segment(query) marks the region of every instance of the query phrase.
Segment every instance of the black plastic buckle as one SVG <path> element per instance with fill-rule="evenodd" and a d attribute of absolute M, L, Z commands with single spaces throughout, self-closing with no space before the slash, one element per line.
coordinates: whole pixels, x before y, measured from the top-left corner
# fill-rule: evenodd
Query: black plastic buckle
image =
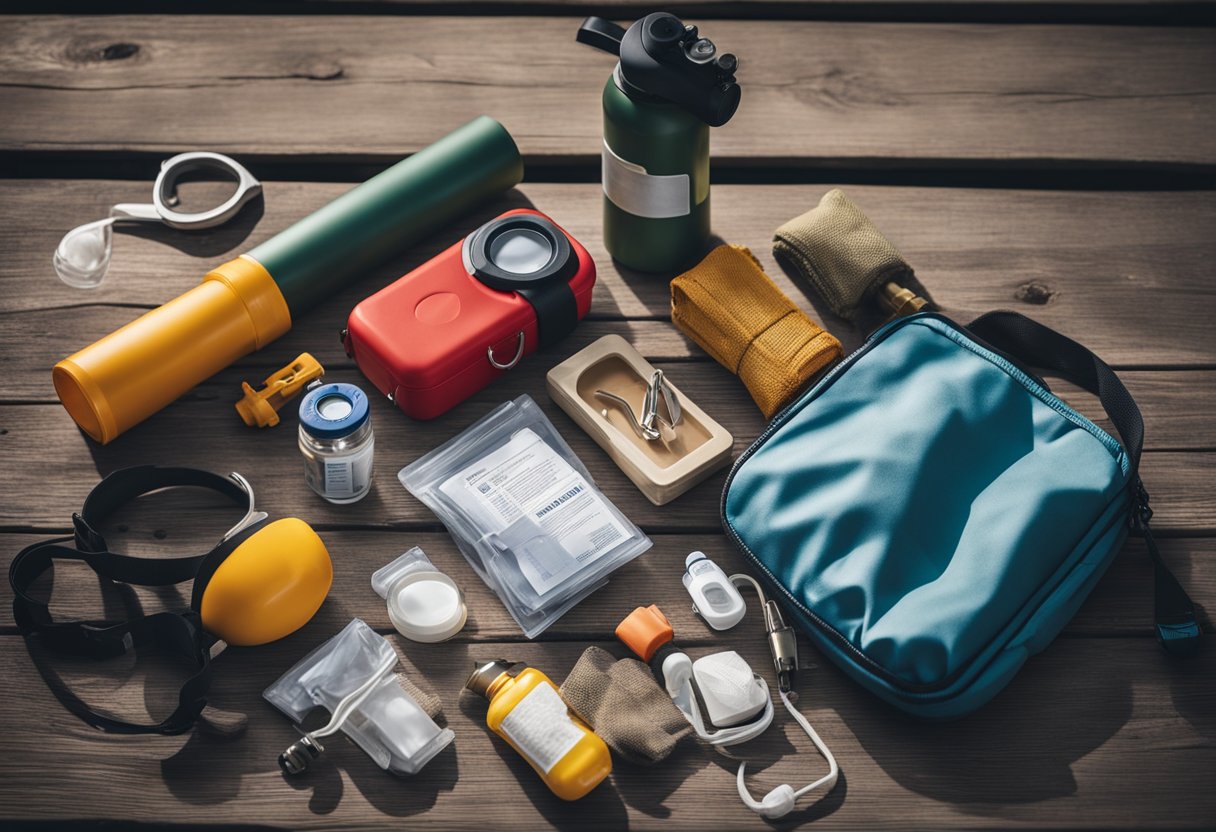
<path fill-rule="evenodd" d="M 84 552 L 94 553 L 108 551 L 108 545 L 103 536 L 92 528 L 79 513 L 73 513 L 72 518 L 76 548 Z"/>
<path fill-rule="evenodd" d="M 120 638 L 114 627 L 104 628 L 99 628 L 86 624 L 81 624 L 78 630 L 81 639 L 85 644 L 88 655 L 95 658 L 104 659 L 114 658 L 124 655 L 134 647 L 134 638 L 129 629 L 123 629 Z"/>

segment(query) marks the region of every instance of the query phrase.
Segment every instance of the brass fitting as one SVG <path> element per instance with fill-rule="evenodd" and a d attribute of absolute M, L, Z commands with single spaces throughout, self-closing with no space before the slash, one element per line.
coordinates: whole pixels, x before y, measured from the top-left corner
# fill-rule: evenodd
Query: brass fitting
<path fill-rule="evenodd" d="M 928 303 L 925 299 L 918 296 L 912 291 L 893 282 L 888 282 L 880 289 L 880 297 L 884 305 L 896 316 L 904 316 L 911 315 L 922 310 Z"/>

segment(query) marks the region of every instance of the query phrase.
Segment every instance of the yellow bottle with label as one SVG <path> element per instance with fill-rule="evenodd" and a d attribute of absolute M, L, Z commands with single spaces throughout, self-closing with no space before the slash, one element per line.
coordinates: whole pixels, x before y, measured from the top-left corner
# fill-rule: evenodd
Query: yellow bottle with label
<path fill-rule="evenodd" d="M 576 800 L 586 795 L 609 775 L 612 767 L 610 754 L 605 742 L 571 712 L 551 680 L 544 673 L 527 666 L 514 676 L 509 672 L 515 665 L 500 659 L 477 667 L 466 684 L 467 688 L 489 700 L 486 721 L 489 728 L 509 743 L 537 772 L 555 795 L 566 800 Z"/>

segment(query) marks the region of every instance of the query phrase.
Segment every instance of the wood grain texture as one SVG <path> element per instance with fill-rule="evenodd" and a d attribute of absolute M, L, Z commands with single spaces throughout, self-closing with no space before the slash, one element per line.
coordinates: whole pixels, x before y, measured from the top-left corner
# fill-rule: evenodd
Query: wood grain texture
<path fill-rule="evenodd" d="M 319 627 L 336 630 L 353 616 L 386 633 L 394 631 L 383 600 L 370 589 L 370 574 L 411 546 L 421 546 L 431 560 L 454 579 L 464 592 L 471 617 L 456 642 L 499 642 L 524 640 L 521 632 L 492 591 L 476 576 L 446 532 L 322 531 L 334 564 L 334 585 L 316 620 Z M 654 548 L 613 574 L 609 586 L 580 603 L 543 634 L 544 641 L 612 640 L 615 626 L 637 605 L 658 604 L 670 620 L 682 645 L 712 644 L 716 637 L 691 610 L 690 598 L 678 579 L 688 552 L 703 550 L 729 574 L 751 570 L 746 560 L 722 534 L 660 534 L 653 537 Z M 1153 637 L 1152 565 L 1142 540 L 1131 540 L 1064 634 L 1072 636 Z M 190 585 L 185 583 L 176 590 L 133 588 L 122 596 L 101 584 L 86 566 L 64 562 L 34 588 L 39 598 L 51 598 L 53 615 L 62 620 L 127 617 L 142 609 L 143 614 L 188 605 Z M 214 544 L 226 524 L 220 521 L 184 523 L 144 507 L 136 516 L 126 518 L 124 533 L 111 526 L 105 535 L 115 551 L 151 557 L 204 551 Z M 1216 540 L 1208 537 L 1160 540 L 1162 555 L 1199 605 L 1216 612 Z M 44 535 L 4 534 L 0 536 L 0 571 L 7 572 L 9 562 L 20 548 L 44 539 Z M 0 586 L 0 633 L 15 633 L 11 611 L 12 593 L 7 582 Z"/>
<path fill-rule="evenodd" d="M 86 439 L 59 405 L 0 406 L 0 443 L 11 471 L 9 498 L 0 506 L 0 526 L 10 530 L 64 528 L 100 476 L 122 467 L 146 463 L 181 465 L 245 473 L 258 493 L 258 505 L 279 516 L 295 514 L 320 527 L 422 529 L 435 527 L 434 514 L 405 491 L 396 478 L 397 470 L 467 427 L 503 401 L 526 392 L 535 399 L 591 471 L 603 492 L 640 526 L 651 531 L 716 531 L 719 526 L 719 499 L 726 472 L 716 474 L 663 508 L 650 504 L 604 453 L 544 393 L 540 366 L 528 371 L 521 367 L 515 381 L 489 387 L 438 420 L 424 423 L 406 419 L 383 398 L 372 398 L 372 417 L 378 441 L 373 489 L 364 500 L 349 506 L 333 506 L 312 493 L 304 481 L 296 444 L 295 417 L 289 414 L 280 427 L 261 432 L 243 427 L 232 412 L 230 391 L 236 386 L 196 391 L 213 397 L 181 400 L 105 447 Z M 1164 532 L 1216 533 L 1216 494 L 1210 488 L 1216 452 L 1170 452 L 1145 453 L 1140 469 L 1154 499 L 1154 527 Z M 764 422 L 741 393 L 732 409 L 719 408 L 722 422 L 734 435 L 737 454 L 758 435 Z M 707 401 L 696 375 L 681 369 L 673 378 L 694 400 Z M 331 377 L 360 382 L 353 371 Z M 715 365 L 706 364 L 704 373 L 726 373 Z"/>
<path fill-rule="evenodd" d="M 587 162 L 599 157 L 599 95 L 611 62 L 575 42 L 571 18 L 389 17 L 294 17 L 288 27 L 271 18 L 175 17 L 19 17 L 0 20 L 0 149 L 78 154 L 93 151 L 175 152 L 184 144 L 227 152 L 353 160 L 392 159 L 417 150 L 480 112 L 496 116 L 512 131 L 527 158 Z M 763 162 L 802 167 L 947 166 L 960 161 L 1019 166 L 1090 166 L 1103 163 L 1194 166 L 1210 174 L 1216 159 L 1216 109 L 1211 108 L 1216 45 L 1206 29 L 952 24 L 894 25 L 784 21 L 721 21 L 713 26 L 717 44 L 742 56 L 743 105 L 734 120 L 715 135 L 715 157 L 723 164 Z"/>
<path fill-rule="evenodd" d="M 842 761 L 843 782 L 823 804 L 768 825 L 740 806 L 734 791 L 735 761 L 747 759 L 753 792 L 808 782 L 824 766 L 786 715 L 761 738 L 724 756 L 690 742 L 657 770 L 618 764 L 610 782 L 576 805 L 555 800 L 521 759 L 484 728 L 485 703 L 460 691 L 474 660 L 501 656 L 531 662 L 560 682 L 589 643 L 617 650 L 611 629 L 635 605 L 659 602 L 693 655 L 733 648 L 768 676 L 770 663 L 753 605 L 743 626 L 716 635 L 695 617 L 678 577 L 686 552 L 702 548 L 731 572 L 747 566 L 719 530 L 720 473 L 668 507 L 654 508 L 543 392 L 547 368 L 605 333 L 622 333 L 747 446 L 764 425 L 739 383 L 669 325 L 667 276 L 631 273 L 610 262 L 600 234 L 599 95 L 612 61 L 573 42 L 579 12 L 564 0 L 538 0 L 511 17 L 468 16 L 469 5 L 415 7 L 416 0 L 385 0 L 388 16 L 0 16 L 0 162 L 15 178 L 51 172 L 113 179 L 0 180 L 0 447 L 7 469 L 0 511 L 0 573 L 21 546 L 61 530 L 101 474 L 135 463 L 183 464 L 248 474 L 261 509 L 314 522 L 334 557 L 335 585 L 320 613 L 296 635 L 259 649 L 230 649 L 218 658 L 209 714 L 216 724 L 248 723 L 244 736 L 114 737 L 91 730 L 53 700 L 13 624 L 10 587 L 0 585 L 0 659 L 7 685 L 0 703 L 0 827 L 198 824 L 284 829 L 572 829 L 1007 828 L 1203 828 L 1216 819 L 1216 655 L 1209 645 L 1190 663 L 1170 661 L 1151 638 L 1152 571 L 1143 540 L 1131 539 L 1064 633 L 981 712 L 953 724 L 924 724 L 905 718 L 850 682 L 801 637 L 800 705 Z M 1061 187 L 1051 176 L 1124 187 L 1134 180 L 1211 188 L 1216 176 L 1216 42 L 1209 27 L 841 23 L 784 20 L 697 20 L 720 47 L 741 54 L 744 101 L 736 120 L 714 133 L 715 165 L 735 182 L 916 176 L 931 184 L 991 184 L 1033 172 L 1025 187 Z M 1163 556 L 1202 608 L 1216 611 L 1216 377 L 1215 190 L 1139 192 L 852 186 L 845 188 L 902 251 L 935 301 L 959 321 L 993 308 L 1016 308 L 1088 345 L 1119 369 L 1147 420 L 1146 479 Z M 518 140 L 533 174 L 588 184 L 526 184 L 362 277 L 262 352 L 245 358 L 108 447 L 91 444 L 55 402 L 48 375 L 53 362 L 196 284 L 208 268 L 254 246 L 351 187 L 345 184 L 269 181 L 264 199 L 227 227 L 193 235 L 158 227 L 117 235 L 109 282 L 89 294 L 59 284 L 49 262 L 61 234 L 124 201 L 146 201 L 157 159 L 199 146 L 232 153 L 263 175 L 319 176 L 390 164 L 483 111 L 502 120 Z M 503 210 L 528 203 L 550 214 L 588 247 L 600 268 L 593 313 L 560 347 L 539 354 L 438 422 L 415 423 L 376 397 L 377 467 L 373 493 L 356 506 L 334 507 L 306 490 L 296 447 L 294 407 L 275 430 L 244 429 L 231 409 L 241 380 L 257 381 L 305 349 L 320 357 L 334 380 L 363 381 L 335 338 L 352 305 Z M 396 470 L 524 391 L 539 403 L 616 504 L 651 533 L 655 545 L 533 643 L 524 637 L 430 513 L 397 483 Z M 457 741 L 414 778 L 393 779 L 342 738 L 304 779 L 286 781 L 274 759 L 298 734 L 260 692 L 306 652 L 357 616 L 389 636 L 412 679 L 440 696 Z M 1213 3 L 1163 0 L 830 0 L 729 4 L 674 0 L 673 9 L 730 16 L 1009 19 L 1144 19 L 1165 8 L 1210 15 Z M 471 622 L 452 643 L 420 646 L 395 635 L 369 573 L 412 545 L 419 545 L 466 590 Z M 834 319 L 771 259 L 772 230 L 815 204 L 829 185 L 716 185 L 714 232 L 751 249 L 785 292 L 853 348 L 867 331 Z M 208 495 L 147 496 L 112 517 L 105 531 L 116 549 L 143 554 L 204 551 L 242 513 Z M 55 667 L 85 699 L 134 719 L 167 712 L 180 678 L 149 656 L 98 664 L 56 658 Z M 121 590 L 70 564 L 55 569 L 53 611 L 65 617 L 179 606 L 189 588 Z M 1106 427 L 1093 397 L 1063 383 L 1057 391 Z M 636 0 L 609 0 L 604 9 L 632 15 Z M 122 180 L 146 163 L 147 181 Z"/>
<path fill-rule="evenodd" d="M 1216 199 L 1211 192 L 1166 193 L 1140 192 L 1108 193 L 846 186 L 845 190 L 905 256 L 936 303 L 962 322 L 995 308 L 1016 308 L 1086 344 L 1116 367 L 1177 365 L 1216 367 L 1216 330 L 1209 322 L 1216 305 L 1216 285 L 1207 278 L 1216 255 Z M 208 269 L 256 245 L 343 193 L 351 185 L 268 182 L 264 204 L 242 214 L 232 225 L 205 232 L 178 232 L 163 228 L 116 234 L 110 274 L 100 289 L 83 293 L 56 280 L 50 257 L 66 230 L 104 215 L 115 202 L 146 200 L 151 182 L 0 180 L 0 201 L 9 219 L 1 228 L 0 321 L 12 334 L 5 346 L 7 371 L 0 380 L 0 398 L 47 398 L 50 365 L 62 357 L 197 284 Z M 529 204 L 550 214 L 587 247 L 599 267 L 591 320 L 619 322 L 621 318 L 669 318 L 668 274 L 646 275 L 618 267 L 605 252 L 601 230 L 601 192 L 595 184 L 526 184 L 365 275 L 352 275 L 350 287 L 302 318 L 288 336 L 247 362 L 268 372 L 307 348 L 333 361 L 339 331 L 355 303 L 456 241 L 480 223 L 506 209 Z M 770 241 L 777 226 L 813 207 L 830 187 L 822 185 L 714 187 L 714 229 L 721 239 L 748 246 L 783 290 L 852 348 L 864 332 L 829 315 L 800 278 L 792 281 L 771 257 Z M 700 353 L 671 328 L 633 321 L 615 325 L 639 339 L 638 348 L 651 357 L 681 358 Z M 7 314 L 42 309 L 37 316 Z M 584 327 L 574 338 L 596 331 Z"/>
<path fill-rule="evenodd" d="M 553 799 L 525 763 L 484 728 L 484 702 L 460 690 L 474 659 L 499 654 L 532 664 L 561 681 L 585 644 L 412 644 L 390 636 L 405 658 L 399 669 L 440 696 L 457 740 L 413 779 L 393 780 L 346 740 L 337 740 L 307 776 L 287 782 L 277 770 L 276 755 L 298 736 L 286 719 L 259 698 L 261 691 L 333 628 L 313 625 L 267 648 L 230 649 L 216 663 L 212 702 L 226 720 L 247 716 L 248 731 L 238 741 L 210 736 L 122 738 L 94 732 L 58 707 L 40 680 L 19 638 L 0 638 L 0 659 L 7 669 L 8 695 L 0 699 L 8 752 L 0 761 L 0 801 L 11 818 L 104 818 L 165 822 L 252 823 L 281 828 L 365 829 L 424 823 L 430 828 L 667 828 L 670 823 L 701 830 L 770 828 L 739 804 L 733 788 L 735 760 L 747 760 L 750 786 L 761 793 L 780 782 L 800 785 L 823 767 L 810 745 L 784 713 L 763 737 L 722 756 L 688 743 L 660 768 L 642 769 L 618 762 L 612 780 L 575 805 Z M 1202 827 L 1216 812 L 1216 743 L 1209 698 L 1216 671 L 1211 655 L 1185 666 L 1173 665 L 1150 639 L 1060 639 L 1027 667 L 991 705 L 968 719 L 945 725 L 907 720 L 859 689 L 808 649 L 809 668 L 800 673 L 801 707 L 842 762 L 845 782 L 822 805 L 790 816 L 779 828 L 789 828 L 819 818 L 835 828 L 870 829 L 893 821 L 929 828 L 970 828 L 1046 822 L 1055 827 Z M 57 666 L 78 692 L 133 718 L 162 711 L 172 689 L 169 679 L 142 663 L 98 673 L 95 667 Z M 757 668 L 768 662 L 762 637 L 747 627 L 724 639 Z M 47 780 L 46 772 L 61 771 L 71 760 L 71 777 Z"/>

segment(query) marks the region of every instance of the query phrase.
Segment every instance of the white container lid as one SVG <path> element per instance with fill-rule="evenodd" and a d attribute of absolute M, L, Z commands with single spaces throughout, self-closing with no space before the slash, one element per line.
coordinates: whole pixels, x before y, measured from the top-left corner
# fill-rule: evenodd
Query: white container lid
<path fill-rule="evenodd" d="M 441 642 L 454 636 L 463 628 L 467 620 L 467 609 L 462 592 L 450 577 L 436 569 L 419 547 L 414 547 L 373 574 L 371 582 L 374 590 L 386 600 L 389 617 L 400 634 L 414 641 L 428 643 Z"/>

